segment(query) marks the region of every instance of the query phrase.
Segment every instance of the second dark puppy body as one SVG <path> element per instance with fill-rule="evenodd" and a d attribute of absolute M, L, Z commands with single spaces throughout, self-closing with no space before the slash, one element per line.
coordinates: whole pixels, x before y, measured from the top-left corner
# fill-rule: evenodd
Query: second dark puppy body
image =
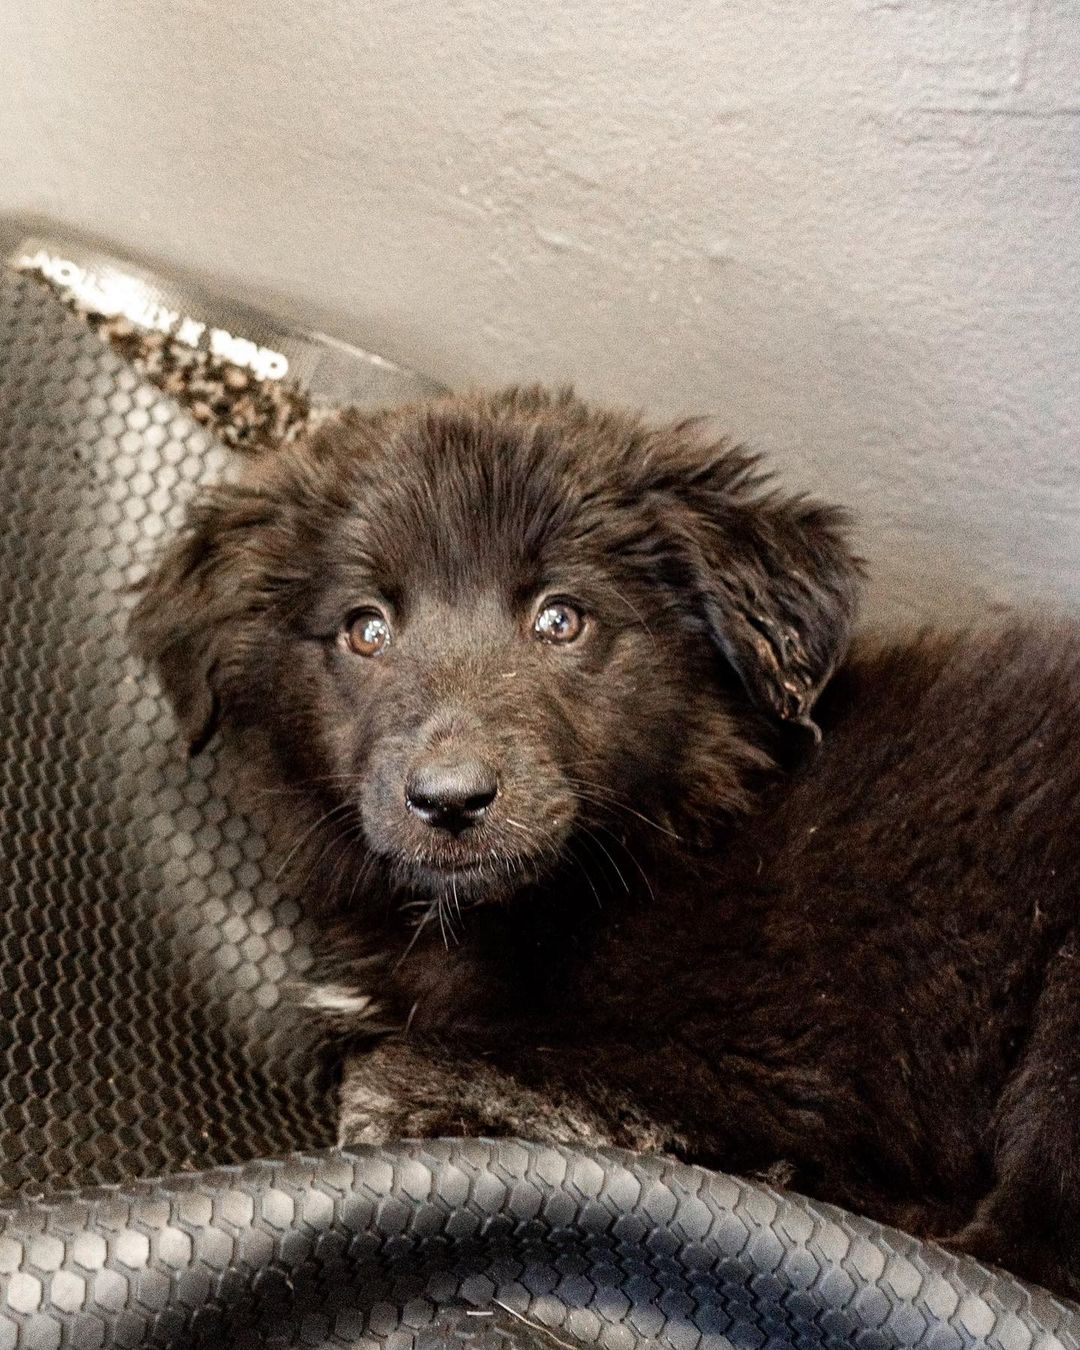
<path fill-rule="evenodd" d="M 222 722 L 262 803 L 277 801 L 298 887 L 338 936 L 326 983 L 314 994 L 355 1040 L 342 1088 L 342 1140 L 374 1142 L 399 1135 L 499 1133 L 667 1150 L 696 1162 L 787 1179 L 797 1188 L 972 1250 L 1065 1291 L 1080 1292 L 1080 763 L 1080 637 L 1067 627 L 916 640 L 847 655 L 858 575 L 838 512 L 765 491 L 749 457 L 686 426 L 659 428 L 538 390 L 514 390 L 331 423 L 203 500 L 149 582 L 134 619 L 138 644 L 157 669 L 194 746 Z"/>

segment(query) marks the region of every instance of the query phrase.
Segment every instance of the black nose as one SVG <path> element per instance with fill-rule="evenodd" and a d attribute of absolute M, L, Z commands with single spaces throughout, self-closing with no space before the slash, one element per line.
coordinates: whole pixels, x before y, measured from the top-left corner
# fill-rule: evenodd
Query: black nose
<path fill-rule="evenodd" d="M 428 761 L 414 768 L 406 783 L 405 793 L 407 808 L 431 826 L 458 833 L 479 822 L 497 795 L 497 781 L 494 773 L 479 760 L 468 758 L 440 758 Z"/>

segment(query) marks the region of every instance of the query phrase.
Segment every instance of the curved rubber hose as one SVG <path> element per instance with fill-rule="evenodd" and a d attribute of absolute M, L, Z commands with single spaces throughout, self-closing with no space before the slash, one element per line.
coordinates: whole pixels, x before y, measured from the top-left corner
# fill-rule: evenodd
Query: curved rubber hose
<path fill-rule="evenodd" d="M 839 1210 L 701 1169 L 617 1152 L 574 1151 L 516 1143 L 466 1140 L 406 1143 L 383 1149 L 317 1154 L 21 1204 L 0 1212 L 0 1348 L 119 1346 L 497 1346 L 597 1344 L 615 1350 L 646 1346 L 825 1346 L 1030 1349 L 1080 1346 L 1080 1310 L 975 1263 Z"/>

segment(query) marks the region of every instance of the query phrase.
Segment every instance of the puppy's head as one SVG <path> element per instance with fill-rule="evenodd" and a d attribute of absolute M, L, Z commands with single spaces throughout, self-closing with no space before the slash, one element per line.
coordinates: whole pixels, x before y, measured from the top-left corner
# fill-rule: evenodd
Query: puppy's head
<path fill-rule="evenodd" d="M 745 732 L 749 720 L 804 722 L 848 641 L 858 579 L 836 511 L 762 494 L 751 458 L 724 444 L 709 444 L 692 425 L 654 429 L 633 418 L 594 411 L 567 393 L 515 390 L 491 397 L 452 398 L 376 415 L 346 414 L 306 441 L 250 466 L 241 482 L 208 492 L 193 508 L 186 531 L 148 579 L 132 621 L 137 646 L 156 668 L 194 750 L 219 724 L 255 731 L 285 786 L 410 894 L 453 893 L 471 901 L 504 895 L 557 866 L 577 837 L 602 840 L 721 816 L 743 804 L 745 771 L 757 754 Z"/>

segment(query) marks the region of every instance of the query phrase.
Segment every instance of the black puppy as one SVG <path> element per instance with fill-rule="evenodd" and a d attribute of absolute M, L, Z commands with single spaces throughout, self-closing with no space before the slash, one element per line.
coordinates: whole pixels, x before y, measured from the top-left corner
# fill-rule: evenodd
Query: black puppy
<path fill-rule="evenodd" d="M 196 749 L 222 721 L 251 781 L 288 805 L 279 822 L 295 844 L 296 879 L 332 931 L 334 974 L 313 996 L 364 1044 L 350 1061 L 342 1091 L 342 1139 L 471 1132 L 621 1144 L 790 1181 L 795 1187 L 977 1253 L 1069 1293 L 1080 1291 L 1080 638 L 1066 626 L 903 641 L 847 654 L 859 580 L 840 512 L 764 490 L 751 457 L 686 425 L 659 428 L 533 388 L 342 418 L 204 496 L 147 584 L 133 620 L 137 645 L 157 670 Z"/>

